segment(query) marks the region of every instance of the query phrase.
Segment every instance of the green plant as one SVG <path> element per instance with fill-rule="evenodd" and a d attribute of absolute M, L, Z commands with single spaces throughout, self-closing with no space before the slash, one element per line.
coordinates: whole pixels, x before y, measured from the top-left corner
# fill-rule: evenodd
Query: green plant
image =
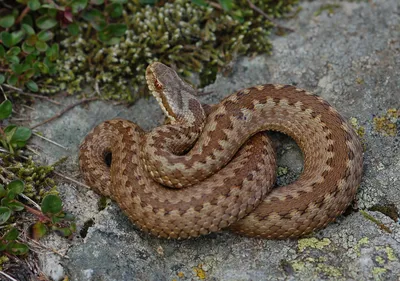
<path fill-rule="evenodd" d="M 34 79 L 44 74 L 56 74 L 56 69 L 55 62 L 58 57 L 59 49 L 58 44 L 53 44 L 49 47 L 48 43 L 54 38 L 54 33 L 49 29 L 53 27 L 53 23 L 46 15 L 39 17 L 34 21 L 32 16 L 23 14 L 23 9 L 20 13 L 16 8 L 11 11 L 7 11 L 5 16 L 0 17 L 0 28 L 3 29 L 0 35 L 1 42 L 0 47 L 0 65 L 1 69 L 0 80 L 0 85 L 6 82 L 10 85 L 23 88 L 26 87 L 33 92 L 37 92 L 39 88 Z M 26 6 L 35 11 L 41 7 L 34 4 L 35 0 L 31 0 L 26 2 Z"/>
<path fill-rule="evenodd" d="M 81 31 L 80 25 L 86 22 L 92 28 L 86 32 L 92 33 L 93 29 L 99 41 L 111 45 L 119 42 L 119 37 L 123 35 L 128 27 L 123 23 L 113 23 L 115 19 L 122 16 L 123 5 L 128 0 L 113 0 L 109 1 L 99 0 L 92 0 L 89 4 L 87 0 L 73 0 L 62 4 L 58 4 L 51 0 L 18 0 L 19 6 L 11 10 L 5 9 L 0 16 L 0 85 L 6 82 L 10 85 L 22 88 L 26 87 L 33 92 L 40 90 L 36 80 L 40 77 L 57 74 L 56 60 L 59 56 L 59 43 L 51 43 L 54 39 L 55 35 L 54 31 L 65 27 L 69 32 L 69 36 L 78 35 Z"/>
<path fill-rule="evenodd" d="M 1 121 L 11 116 L 12 110 L 12 103 L 8 100 L 6 100 L 0 104 L 0 143 L 4 148 L 8 150 L 13 154 L 17 150 L 25 146 L 27 141 L 31 136 L 32 133 L 30 129 L 26 127 L 13 125 L 8 125 L 3 129 L 1 125 Z"/>
<path fill-rule="evenodd" d="M 0 184 L 0 226 L 8 223 L 12 226 L 12 221 L 16 221 L 17 219 L 13 217 L 15 212 L 20 212 L 25 210 L 36 216 L 37 221 L 31 225 L 30 230 L 31 237 L 36 240 L 37 240 L 44 236 L 49 230 L 54 231 L 65 237 L 70 236 L 76 229 L 75 223 L 73 222 L 73 217 L 63 211 L 61 199 L 56 194 L 49 194 L 44 197 L 41 204 L 41 212 L 22 203 L 20 197 L 24 191 L 24 183 L 20 180 L 13 180 L 8 185 L 4 186 Z M 10 254 L 21 255 L 27 253 L 29 249 L 27 245 L 23 243 L 16 242 L 20 231 L 16 227 L 11 226 L 8 231 L 0 238 L 0 251 L 5 251 Z"/>

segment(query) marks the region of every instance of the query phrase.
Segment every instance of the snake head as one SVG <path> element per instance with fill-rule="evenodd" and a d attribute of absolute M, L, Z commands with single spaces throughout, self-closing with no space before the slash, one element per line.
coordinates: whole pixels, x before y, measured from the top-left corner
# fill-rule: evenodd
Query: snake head
<path fill-rule="evenodd" d="M 183 121 L 191 123 L 195 123 L 199 121 L 199 119 L 205 119 L 205 114 L 200 103 L 196 97 L 197 91 L 191 86 L 180 78 L 176 71 L 169 67 L 159 62 L 154 62 L 147 67 L 146 72 L 146 80 L 151 93 L 156 99 L 166 115 L 171 121 L 171 123 Z M 205 120 L 201 120 L 202 123 Z"/>

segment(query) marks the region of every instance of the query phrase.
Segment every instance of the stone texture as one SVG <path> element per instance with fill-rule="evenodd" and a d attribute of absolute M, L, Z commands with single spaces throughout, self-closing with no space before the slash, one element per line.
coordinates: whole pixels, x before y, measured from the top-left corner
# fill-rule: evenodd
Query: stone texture
<path fill-rule="evenodd" d="M 69 259 L 46 255 L 42 255 L 43 270 L 55 280 L 61 280 L 65 273 L 73 280 L 314 280 L 400 280 L 400 223 L 379 212 L 371 212 L 366 209 L 378 204 L 400 208 L 400 136 L 387 137 L 374 130 L 373 117 L 385 113 L 388 108 L 400 108 L 400 21 L 398 0 L 383 0 L 348 2 L 329 2 L 320 0 L 301 3 L 302 11 L 294 18 L 283 24 L 296 30 L 283 37 L 273 37 L 274 52 L 272 56 L 259 56 L 252 58 L 241 58 L 231 65 L 227 75 L 220 74 L 215 83 L 203 90 L 213 92 L 202 98 L 204 102 L 213 103 L 240 88 L 265 83 L 293 84 L 321 95 L 348 118 L 353 117 L 365 128 L 365 174 L 356 200 L 357 207 L 365 212 L 351 210 L 328 227 L 307 238 L 297 240 L 271 241 L 241 237 L 225 232 L 186 241 L 171 241 L 154 238 L 138 231 L 112 202 L 105 210 L 98 211 L 99 196 L 81 186 L 67 182 L 59 185 L 66 209 L 77 217 L 78 232 L 72 241 L 50 237 L 44 242 L 55 249 L 69 247 L 67 254 Z M 128 118 L 148 130 L 162 123 L 164 118 L 154 99 L 142 99 L 130 108 L 105 102 L 93 102 L 86 106 L 77 107 L 53 122 L 39 128 L 44 135 L 68 148 L 63 149 L 36 138 L 35 142 L 47 162 L 51 163 L 63 156 L 71 156 L 60 172 L 73 178 L 79 178 L 77 159 L 77 147 L 88 131 L 101 121 L 116 117 Z M 288 167 L 288 174 L 278 180 L 280 185 L 294 179 L 301 171 L 301 154 L 294 142 L 279 134 L 272 135 L 279 144 L 279 166 Z M 38 103 L 33 114 L 39 120 L 50 117 L 61 109 L 47 103 Z M 314 13 L 327 3 L 339 4 L 332 15 L 324 11 L 317 17 Z M 389 233 L 364 215 L 368 214 L 389 229 Z M 64 98 L 64 106 L 75 101 L 73 98 Z"/>

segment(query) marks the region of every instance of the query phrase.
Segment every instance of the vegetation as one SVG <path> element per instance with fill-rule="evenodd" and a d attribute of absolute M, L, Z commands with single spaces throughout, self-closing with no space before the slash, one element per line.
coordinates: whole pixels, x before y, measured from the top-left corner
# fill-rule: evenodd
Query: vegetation
<path fill-rule="evenodd" d="M 209 84 L 214 78 L 218 69 L 240 54 L 270 53 L 271 47 L 268 37 L 274 24 L 265 16 L 280 17 L 290 10 L 297 0 L 245 1 L 221 0 L 217 2 L 198 0 L 187 1 L 181 0 L 170 1 L 134 0 L 78 0 L 66 1 L 40 0 L 18 0 L 19 5 L 9 7 L 0 19 L 0 26 L 3 30 L 0 35 L 3 44 L 0 48 L 0 84 L 5 83 L 9 85 L 49 94 L 64 90 L 74 94 L 87 86 L 104 98 L 122 99 L 128 101 L 132 101 L 145 92 L 144 72 L 147 65 L 156 60 L 173 66 L 182 74 L 187 76 L 194 72 L 199 73 L 202 85 Z"/>
<path fill-rule="evenodd" d="M 30 129 L 26 127 L 14 125 L 8 125 L 4 127 L 1 123 L 5 123 L 12 113 L 12 104 L 8 99 L 0 104 L 0 225 L 0 252 L 4 254 L 0 259 L 2 262 L 8 260 L 7 256 L 28 254 L 29 248 L 29 241 L 21 237 L 23 230 L 29 228 L 29 233 L 24 234 L 30 239 L 38 240 L 50 231 L 55 231 L 63 236 L 70 237 L 75 230 L 75 225 L 72 216 L 63 212 L 61 200 L 55 190 L 54 181 L 46 176 L 53 170 L 53 166 L 39 166 L 33 163 L 32 159 L 24 157 L 21 153 L 32 133 Z M 40 206 L 35 201 L 41 202 Z"/>

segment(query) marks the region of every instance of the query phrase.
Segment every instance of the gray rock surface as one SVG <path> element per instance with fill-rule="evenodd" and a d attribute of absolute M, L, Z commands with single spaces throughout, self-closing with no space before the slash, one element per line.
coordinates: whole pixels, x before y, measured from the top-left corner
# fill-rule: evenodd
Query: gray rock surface
<path fill-rule="evenodd" d="M 377 204 L 400 209 L 400 136 L 385 136 L 374 129 L 373 116 L 385 113 L 388 108 L 400 108 L 400 20 L 398 0 L 382 0 L 347 2 L 327 2 L 321 0 L 301 3 L 302 11 L 284 25 L 296 29 L 294 33 L 273 39 L 274 53 L 268 57 L 242 58 L 233 64 L 228 76 L 219 75 L 216 82 L 204 89 L 213 93 L 202 98 L 204 102 L 215 103 L 225 96 L 243 87 L 266 83 L 294 84 L 318 94 L 327 100 L 348 118 L 353 117 L 365 128 L 365 173 L 356 201 L 357 207 L 365 212 L 351 210 L 331 225 L 309 237 L 297 240 L 273 241 L 247 238 L 224 232 L 186 241 L 171 241 L 154 238 L 138 231 L 113 202 L 101 212 L 98 206 L 99 196 L 81 186 L 65 181 L 60 186 L 65 208 L 77 217 L 78 231 L 72 242 L 51 235 L 44 243 L 56 249 L 68 248 L 67 258 L 46 254 L 41 257 L 44 272 L 56 280 L 61 280 L 65 274 L 72 280 L 281 280 L 400 280 L 400 224 L 380 212 L 367 211 Z M 68 148 L 60 148 L 38 138 L 34 140 L 48 163 L 52 163 L 63 156 L 70 155 L 69 159 L 60 172 L 78 180 L 77 146 L 92 127 L 104 120 L 119 117 L 131 119 L 147 130 L 161 124 L 164 118 L 155 101 L 142 99 L 129 108 L 104 102 L 92 102 L 86 107 L 77 107 L 53 122 L 39 128 L 44 135 Z M 279 144 L 280 167 L 288 167 L 288 175 L 279 178 L 280 185 L 292 180 L 301 172 L 301 154 L 294 142 L 274 133 L 274 138 Z M 38 103 L 33 114 L 37 121 L 50 117 L 61 109 L 47 103 Z M 327 3 L 336 3 L 340 5 L 331 15 L 324 11 L 318 17 L 314 13 Z M 367 213 L 388 229 L 390 233 L 366 217 Z M 64 106 L 75 101 L 73 98 L 64 98 Z"/>

